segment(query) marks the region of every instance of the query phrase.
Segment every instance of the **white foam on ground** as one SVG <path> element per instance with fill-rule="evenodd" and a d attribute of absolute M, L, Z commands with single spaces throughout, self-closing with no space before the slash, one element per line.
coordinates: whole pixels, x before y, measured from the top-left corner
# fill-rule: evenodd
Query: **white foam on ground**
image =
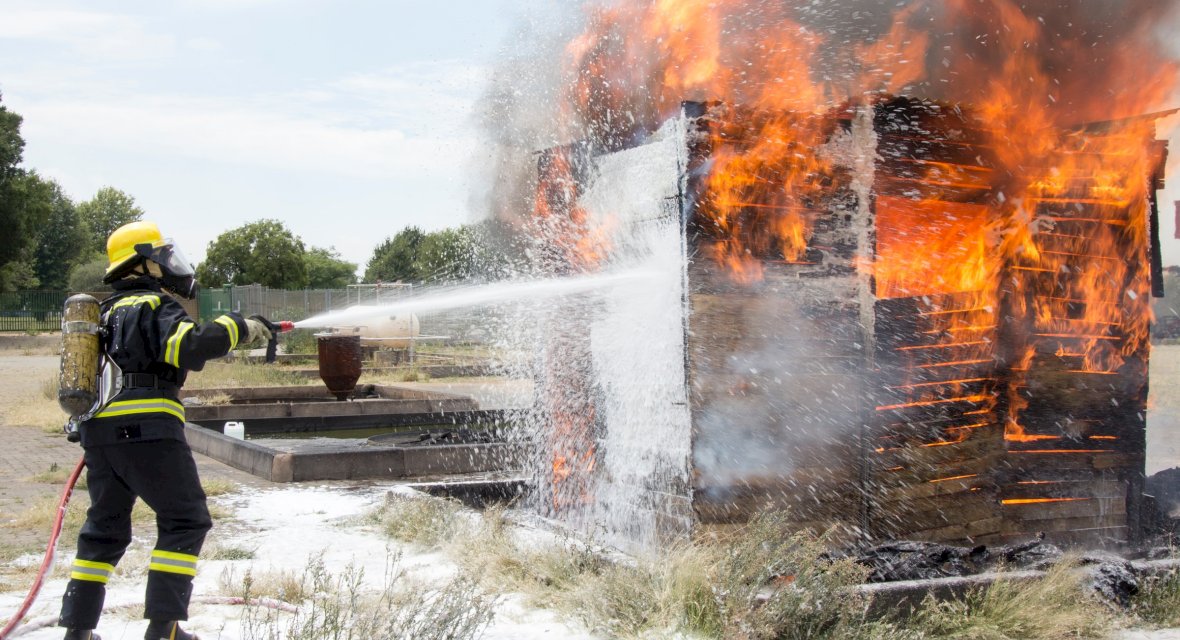
<path fill-rule="evenodd" d="M 194 585 L 194 601 L 186 627 L 207 640 L 245 640 L 241 624 L 243 606 L 199 603 L 200 597 L 221 595 L 219 583 L 224 571 L 242 577 L 248 569 L 256 574 L 274 571 L 302 575 L 308 564 L 320 555 L 331 574 L 340 575 L 349 565 L 364 570 L 364 584 L 376 590 L 382 584 L 390 555 L 397 554 L 408 579 L 428 585 L 440 585 L 456 574 L 457 567 L 444 552 L 424 550 L 390 540 L 374 526 L 364 524 L 361 517 L 380 505 L 394 485 L 294 486 L 263 490 L 249 489 L 210 500 L 234 512 L 234 520 L 213 528 L 206 545 L 253 550 L 253 559 L 201 561 Z M 494 621 L 481 637 L 490 640 L 529 640 L 547 638 L 594 640 L 600 638 L 557 613 L 528 606 L 521 594 L 502 594 Z M 124 574 L 113 577 L 108 588 L 107 605 L 124 608 L 104 614 L 97 631 L 106 640 L 132 640 L 142 638 L 147 623 L 139 618 L 142 610 L 129 608 L 142 603 L 147 572 L 127 564 Z M 73 541 L 63 541 L 52 578 L 46 582 L 28 618 L 35 621 L 57 616 L 73 553 Z M 6 616 L 15 611 L 25 596 L 23 592 L 0 592 L 0 612 Z M 28 640 L 50 640 L 62 637 L 61 628 L 46 627 L 12 636 Z M 154 543 L 154 536 L 147 539 L 137 536 L 125 562 L 135 562 Z M 530 532 L 528 536 L 545 537 L 545 532 Z"/>

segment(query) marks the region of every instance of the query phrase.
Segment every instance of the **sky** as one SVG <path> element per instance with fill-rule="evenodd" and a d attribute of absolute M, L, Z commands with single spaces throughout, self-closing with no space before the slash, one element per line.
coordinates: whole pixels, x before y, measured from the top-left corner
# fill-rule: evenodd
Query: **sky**
<path fill-rule="evenodd" d="M 208 244 L 224 231 L 264 218 L 279 219 L 310 247 L 333 248 L 362 270 L 377 245 L 410 224 L 429 231 L 467 223 L 485 216 L 479 165 L 492 159 L 480 150 L 476 111 L 496 63 L 511 48 L 518 25 L 570 0 L 450 0 L 439 2 L 400 0 L 161 0 L 152 1 L 0 0 L 0 88 L 5 106 L 24 116 L 25 165 L 59 182 L 76 202 L 109 185 L 128 193 L 196 263 L 204 259 Z M 1165 264 L 1180 264 L 1180 240 L 1175 240 L 1173 201 L 1180 200 L 1180 134 L 1173 134 L 1168 188 L 1160 197 Z"/>
<path fill-rule="evenodd" d="M 362 269 L 378 243 L 410 224 L 430 231 L 466 223 L 479 214 L 470 206 L 478 130 L 473 113 L 499 51 L 530 4 L 519 0 L 450 0 L 438 3 L 402 0 L 173 0 L 112 2 L 0 0 L 0 87 L 6 107 L 24 116 L 25 165 L 58 181 L 75 201 L 85 200 L 107 184 L 128 193 L 195 262 L 204 258 L 208 243 L 226 230 L 263 218 L 279 219 L 309 246 L 333 247 Z"/>

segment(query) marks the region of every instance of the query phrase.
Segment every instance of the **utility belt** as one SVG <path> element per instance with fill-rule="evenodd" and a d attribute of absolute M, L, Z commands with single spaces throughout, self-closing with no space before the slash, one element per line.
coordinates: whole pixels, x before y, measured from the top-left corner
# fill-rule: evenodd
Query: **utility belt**
<path fill-rule="evenodd" d="M 147 417 L 152 415 L 166 414 L 185 422 L 185 411 L 182 403 L 175 399 L 179 387 L 177 383 L 165 380 L 154 374 L 146 373 L 123 373 L 118 379 L 121 383 L 99 409 L 93 413 L 93 418 L 109 418 L 131 416 L 140 416 Z M 160 391 L 147 397 L 117 399 L 124 391 L 156 390 Z"/>
<path fill-rule="evenodd" d="M 179 388 L 176 382 L 165 380 L 154 374 L 146 373 L 124 373 L 122 376 L 122 389 L 158 389 L 166 391 L 175 391 Z"/>

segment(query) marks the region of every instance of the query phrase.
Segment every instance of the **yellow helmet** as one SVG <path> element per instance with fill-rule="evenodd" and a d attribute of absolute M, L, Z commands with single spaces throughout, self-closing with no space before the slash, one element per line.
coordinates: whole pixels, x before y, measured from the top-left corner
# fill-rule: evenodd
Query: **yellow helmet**
<path fill-rule="evenodd" d="M 163 237 L 157 225 L 147 221 L 137 221 L 122 226 L 114 231 L 108 239 L 107 248 L 109 264 L 103 279 L 108 284 L 135 273 L 136 267 L 149 261 L 159 267 L 159 274 L 154 276 L 163 287 L 183 297 L 191 299 L 196 297 L 199 286 L 196 281 L 193 266 L 171 239 Z"/>
<path fill-rule="evenodd" d="M 115 230 L 109 237 L 107 243 L 107 251 L 109 263 L 105 276 L 110 276 L 140 256 L 135 249 L 137 245 L 150 244 L 152 248 L 157 248 L 168 244 L 155 223 L 147 221 L 136 221 L 122 226 Z"/>

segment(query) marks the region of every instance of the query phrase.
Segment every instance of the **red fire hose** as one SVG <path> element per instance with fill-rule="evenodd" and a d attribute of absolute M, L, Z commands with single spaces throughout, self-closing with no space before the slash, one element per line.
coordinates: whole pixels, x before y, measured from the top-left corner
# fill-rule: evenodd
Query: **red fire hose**
<path fill-rule="evenodd" d="M 60 500 L 53 527 L 42 563 L 33 583 L 24 601 L 16 613 L 0 632 L 0 640 L 8 638 L 10 633 L 18 626 L 34 602 L 42 586 L 44 579 L 52 565 L 69 500 L 85 465 L 84 458 L 80 458 L 76 466 L 67 481 Z"/>

